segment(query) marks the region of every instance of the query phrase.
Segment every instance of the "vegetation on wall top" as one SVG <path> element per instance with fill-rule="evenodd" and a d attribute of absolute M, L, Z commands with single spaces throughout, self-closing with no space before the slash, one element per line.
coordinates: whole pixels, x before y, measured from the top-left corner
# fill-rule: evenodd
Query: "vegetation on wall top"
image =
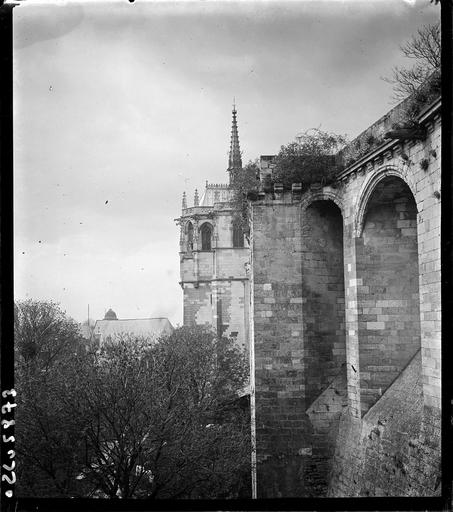
<path fill-rule="evenodd" d="M 317 129 L 311 129 L 298 136 L 296 141 L 282 146 L 274 161 L 275 165 L 272 175 L 274 183 L 281 183 L 285 189 L 290 190 L 293 183 L 301 183 L 306 186 L 315 183 L 327 184 L 331 182 L 336 174 L 340 169 L 340 165 L 335 156 L 338 152 L 347 142 L 346 136 L 327 132 Z"/>
<path fill-rule="evenodd" d="M 345 136 L 314 129 L 309 130 L 298 136 L 295 141 L 282 146 L 273 163 L 272 174 L 265 176 L 263 184 L 256 180 L 259 175 L 259 164 L 257 160 L 250 162 L 232 181 L 236 192 L 233 202 L 233 208 L 242 222 L 245 231 L 248 226 L 247 192 L 257 192 L 261 188 L 269 192 L 273 190 L 273 185 L 278 183 L 283 185 L 284 190 L 291 190 L 293 183 L 301 183 L 304 187 L 317 183 L 324 185 L 334 182 L 336 175 L 385 143 L 390 124 L 378 122 L 350 143 Z M 401 52 L 413 62 L 411 66 L 393 68 L 391 77 L 383 79 L 393 85 L 393 98 L 400 103 L 395 109 L 388 114 L 392 130 L 401 129 L 419 130 L 418 118 L 423 110 L 441 96 L 440 41 L 440 23 L 422 26 L 414 36 L 401 47 Z"/>
<path fill-rule="evenodd" d="M 418 125 L 418 117 L 423 109 L 440 97 L 441 93 L 441 74 L 440 69 L 433 72 L 420 87 L 416 90 L 414 92 L 408 100 L 408 102 L 404 112 L 403 119 L 399 122 L 394 124 L 393 128 L 410 127 Z"/>

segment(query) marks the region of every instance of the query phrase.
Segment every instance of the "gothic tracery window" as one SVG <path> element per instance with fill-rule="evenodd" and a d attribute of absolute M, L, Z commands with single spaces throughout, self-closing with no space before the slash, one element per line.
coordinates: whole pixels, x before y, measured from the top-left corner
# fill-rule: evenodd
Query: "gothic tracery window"
<path fill-rule="evenodd" d="M 189 222 L 187 226 L 187 247 L 189 251 L 192 251 L 193 249 L 193 226 L 191 222 Z"/>
<path fill-rule="evenodd" d="M 241 248 L 244 247 L 244 235 L 241 223 L 236 221 L 233 225 L 233 247 L 237 248 Z"/>
<path fill-rule="evenodd" d="M 211 242 L 212 236 L 212 227 L 208 224 L 206 223 L 202 225 L 201 230 L 200 228 L 201 234 L 202 250 L 205 251 L 210 251 L 212 246 Z"/>

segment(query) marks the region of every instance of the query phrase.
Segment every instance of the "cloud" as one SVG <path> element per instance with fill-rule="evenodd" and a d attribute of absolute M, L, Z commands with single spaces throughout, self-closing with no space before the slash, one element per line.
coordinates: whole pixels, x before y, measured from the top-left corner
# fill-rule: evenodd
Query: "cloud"
<path fill-rule="evenodd" d="M 46 40 L 60 38 L 72 31 L 81 24 L 84 18 L 84 9 L 80 3 L 54 3 L 50 5 L 43 4 L 39 5 L 27 2 L 23 2 L 16 6 L 13 11 L 14 29 L 14 48 L 15 50 L 24 48 Z"/>
<path fill-rule="evenodd" d="M 136 2 L 132 7 L 126 2 L 111 4 L 87 3 L 64 6 L 15 7 L 15 76 L 14 89 L 16 293 L 58 299 L 74 317 L 83 319 L 88 301 L 94 316 L 101 318 L 105 307 L 113 306 L 122 317 L 167 315 L 175 322 L 181 321 L 181 290 L 179 286 L 179 231 L 172 220 L 180 214 L 182 190 L 186 190 L 191 204 L 195 186 L 201 191 L 205 181 L 225 182 L 231 122 L 231 100 L 236 95 L 239 112 L 239 134 L 245 160 L 276 152 L 298 132 L 320 125 L 326 130 L 355 135 L 389 109 L 390 88 L 378 78 L 401 61 L 399 46 L 419 25 L 434 20 L 439 10 L 419 2 L 413 7 L 393 0 L 389 2 Z"/>

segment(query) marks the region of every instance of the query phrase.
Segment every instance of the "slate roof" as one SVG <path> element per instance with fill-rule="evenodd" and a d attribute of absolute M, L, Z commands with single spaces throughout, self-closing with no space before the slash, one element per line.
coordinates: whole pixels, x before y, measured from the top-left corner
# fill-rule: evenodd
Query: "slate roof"
<path fill-rule="evenodd" d="M 206 187 L 200 202 L 200 206 L 214 206 L 214 203 L 223 202 L 229 202 L 232 198 L 232 191 L 227 184 L 208 184 L 207 182 Z"/>
<path fill-rule="evenodd" d="M 139 337 L 148 337 L 157 338 L 163 335 L 168 335 L 172 333 L 174 329 L 168 318 L 161 318 L 127 319 L 105 320 L 97 320 L 94 329 L 94 337 L 98 339 L 101 343 L 109 338 L 113 340 L 118 335 L 127 335 Z"/>

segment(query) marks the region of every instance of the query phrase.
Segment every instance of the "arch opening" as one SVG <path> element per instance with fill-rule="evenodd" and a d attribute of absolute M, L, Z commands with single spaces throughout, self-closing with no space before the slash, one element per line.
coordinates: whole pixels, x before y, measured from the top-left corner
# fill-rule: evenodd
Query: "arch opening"
<path fill-rule="evenodd" d="M 375 404 L 420 348 L 419 274 L 417 232 L 417 210 L 415 200 L 408 186 L 400 177 L 388 176 L 380 181 L 371 193 L 364 212 L 362 232 L 356 243 L 357 293 L 361 414 L 365 414 L 371 406 Z"/>
<path fill-rule="evenodd" d="M 302 314 L 304 386 L 305 391 L 306 409 L 312 430 L 312 451 L 311 464 L 304 473 L 304 480 L 317 490 L 317 495 L 326 495 L 335 447 L 334 433 L 338 427 L 340 414 L 347 401 L 346 374 L 345 299 L 343 249 L 343 219 L 340 208 L 331 200 L 315 200 L 305 210 L 302 215 Z"/>
<path fill-rule="evenodd" d="M 302 260 L 302 280 L 305 383 L 307 406 L 313 402 L 341 372 L 346 373 L 345 318 L 343 246 L 343 218 L 339 208 L 332 200 L 317 200 L 310 204 L 303 213 Z"/>

